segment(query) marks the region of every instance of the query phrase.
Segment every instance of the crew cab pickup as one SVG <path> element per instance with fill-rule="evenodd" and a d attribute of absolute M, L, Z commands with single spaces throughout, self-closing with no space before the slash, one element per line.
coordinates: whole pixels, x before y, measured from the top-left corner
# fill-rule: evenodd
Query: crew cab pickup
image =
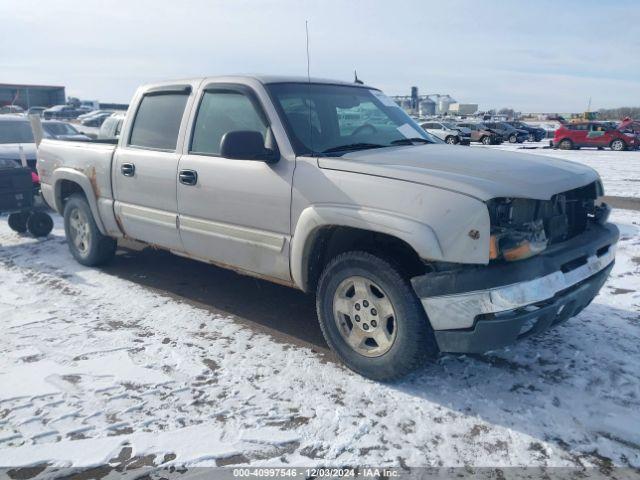
<path fill-rule="evenodd" d="M 113 258 L 118 239 L 129 238 L 182 255 L 297 288 L 316 296 L 319 321 L 327 342 L 350 368 L 372 379 L 389 380 L 404 375 L 438 352 L 486 352 L 563 322 L 585 308 L 597 294 L 613 266 L 618 230 L 607 221 L 609 209 L 599 201 L 604 191 L 596 171 L 577 163 L 486 149 L 459 149 L 432 137 L 381 91 L 365 85 L 311 79 L 233 76 L 169 82 L 141 87 L 135 94 L 116 143 L 42 140 L 37 155 L 44 199 L 62 215 L 71 254 L 83 265 L 97 266 Z"/>

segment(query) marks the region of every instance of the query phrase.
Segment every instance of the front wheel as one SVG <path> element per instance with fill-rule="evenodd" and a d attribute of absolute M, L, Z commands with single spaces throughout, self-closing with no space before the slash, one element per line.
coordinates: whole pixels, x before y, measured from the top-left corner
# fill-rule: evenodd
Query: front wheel
<path fill-rule="evenodd" d="M 490 137 L 488 136 L 484 136 L 483 138 L 482 136 L 481 143 L 484 145 L 491 145 L 492 142 Z"/>
<path fill-rule="evenodd" d="M 566 150 L 572 150 L 574 147 L 573 142 L 569 139 L 563 139 L 563 140 L 559 142 L 558 147 L 559 149 Z"/>
<path fill-rule="evenodd" d="M 622 151 L 626 149 L 626 145 L 624 141 L 619 139 L 615 139 L 617 140 L 612 141 L 610 147 L 612 150 L 617 151 Z"/>
<path fill-rule="evenodd" d="M 397 379 L 418 368 L 428 357 L 436 355 L 438 351 L 430 325 L 422 307 L 409 284 L 392 265 L 380 258 L 365 252 L 354 251 L 339 255 L 326 266 L 319 280 L 316 294 L 317 310 L 321 328 L 327 343 L 348 367 L 361 375 L 375 380 L 386 381 Z"/>
<path fill-rule="evenodd" d="M 517 135 L 515 134 L 513 134 L 509 136 L 509 142 L 512 143 L 517 143 L 518 139 Z"/>
<path fill-rule="evenodd" d="M 112 259 L 115 254 L 117 243 L 115 239 L 102 235 L 97 226 L 88 203 L 83 195 L 73 194 L 67 201 L 64 208 L 64 225 L 68 246 L 75 259 L 80 263 L 87 266 L 95 266 L 103 264 Z"/>

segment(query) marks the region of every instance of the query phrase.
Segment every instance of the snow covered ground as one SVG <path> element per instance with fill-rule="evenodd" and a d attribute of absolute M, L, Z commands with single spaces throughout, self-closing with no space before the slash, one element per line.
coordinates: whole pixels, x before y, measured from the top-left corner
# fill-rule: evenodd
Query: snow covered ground
<path fill-rule="evenodd" d="M 522 144 L 516 144 L 504 143 L 498 146 L 482 146 L 474 143 L 474 148 L 489 148 L 501 150 L 508 150 L 531 154 L 555 157 L 588 165 L 598 171 L 603 180 L 606 195 L 615 196 L 640 198 L 640 151 L 629 151 L 617 152 L 609 150 L 586 149 L 574 150 L 556 150 L 548 148 L 542 148 L 549 145 L 549 139 L 541 142 L 526 142 Z"/>
<path fill-rule="evenodd" d="M 67 251 L 59 217 L 52 235 L 42 241 L 10 232 L 3 217 L 0 223 L 0 467 L 19 467 L 39 465 L 87 467 L 105 464 L 133 467 L 144 466 L 280 465 L 497 466 L 595 466 L 605 470 L 613 465 L 640 467 L 640 212 L 619 210 L 612 215 L 622 232 L 616 268 L 600 296 L 580 315 L 552 331 L 503 350 L 476 357 L 447 355 L 399 384 L 386 385 L 368 381 L 310 350 L 274 338 L 237 319 L 221 316 L 107 273 L 78 265 Z M 176 282 L 189 276 L 189 271 L 175 271 Z"/>

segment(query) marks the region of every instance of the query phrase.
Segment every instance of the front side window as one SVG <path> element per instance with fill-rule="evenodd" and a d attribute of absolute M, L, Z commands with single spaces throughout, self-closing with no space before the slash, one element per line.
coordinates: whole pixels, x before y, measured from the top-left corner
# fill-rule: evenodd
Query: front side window
<path fill-rule="evenodd" d="M 139 147 L 175 151 L 180 127 L 188 95 L 184 93 L 163 93 L 161 94 L 151 94 L 144 96 L 137 111 L 130 137 L 129 145 Z"/>
<path fill-rule="evenodd" d="M 400 108 L 397 104 L 377 90 L 357 86 L 308 83 L 274 83 L 266 86 L 291 139 L 296 154 L 341 154 L 358 149 L 377 148 L 406 144 L 409 138 L 418 138 L 428 143 L 443 143 L 426 132 Z"/>
<path fill-rule="evenodd" d="M 222 139 L 226 133 L 233 131 L 258 131 L 265 139 L 268 125 L 261 113 L 249 97 L 241 91 L 229 90 L 205 91 L 199 107 L 193 131 L 190 152 L 198 154 L 219 155 Z"/>

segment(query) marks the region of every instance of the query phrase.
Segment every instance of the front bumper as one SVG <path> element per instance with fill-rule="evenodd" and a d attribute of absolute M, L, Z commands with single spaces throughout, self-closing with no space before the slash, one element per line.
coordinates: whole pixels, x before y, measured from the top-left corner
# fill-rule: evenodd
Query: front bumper
<path fill-rule="evenodd" d="M 618 229 L 612 224 L 592 224 L 584 233 L 560 244 L 554 245 L 538 256 L 522 261 L 428 274 L 412 279 L 413 286 L 424 307 L 434 331 L 440 351 L 478 353 L 505 346 L 519 339 L 544 330 L 576 315 L 590 303 L 604 283 L 614 263 L 615 247 L 618 237 Z"/>

